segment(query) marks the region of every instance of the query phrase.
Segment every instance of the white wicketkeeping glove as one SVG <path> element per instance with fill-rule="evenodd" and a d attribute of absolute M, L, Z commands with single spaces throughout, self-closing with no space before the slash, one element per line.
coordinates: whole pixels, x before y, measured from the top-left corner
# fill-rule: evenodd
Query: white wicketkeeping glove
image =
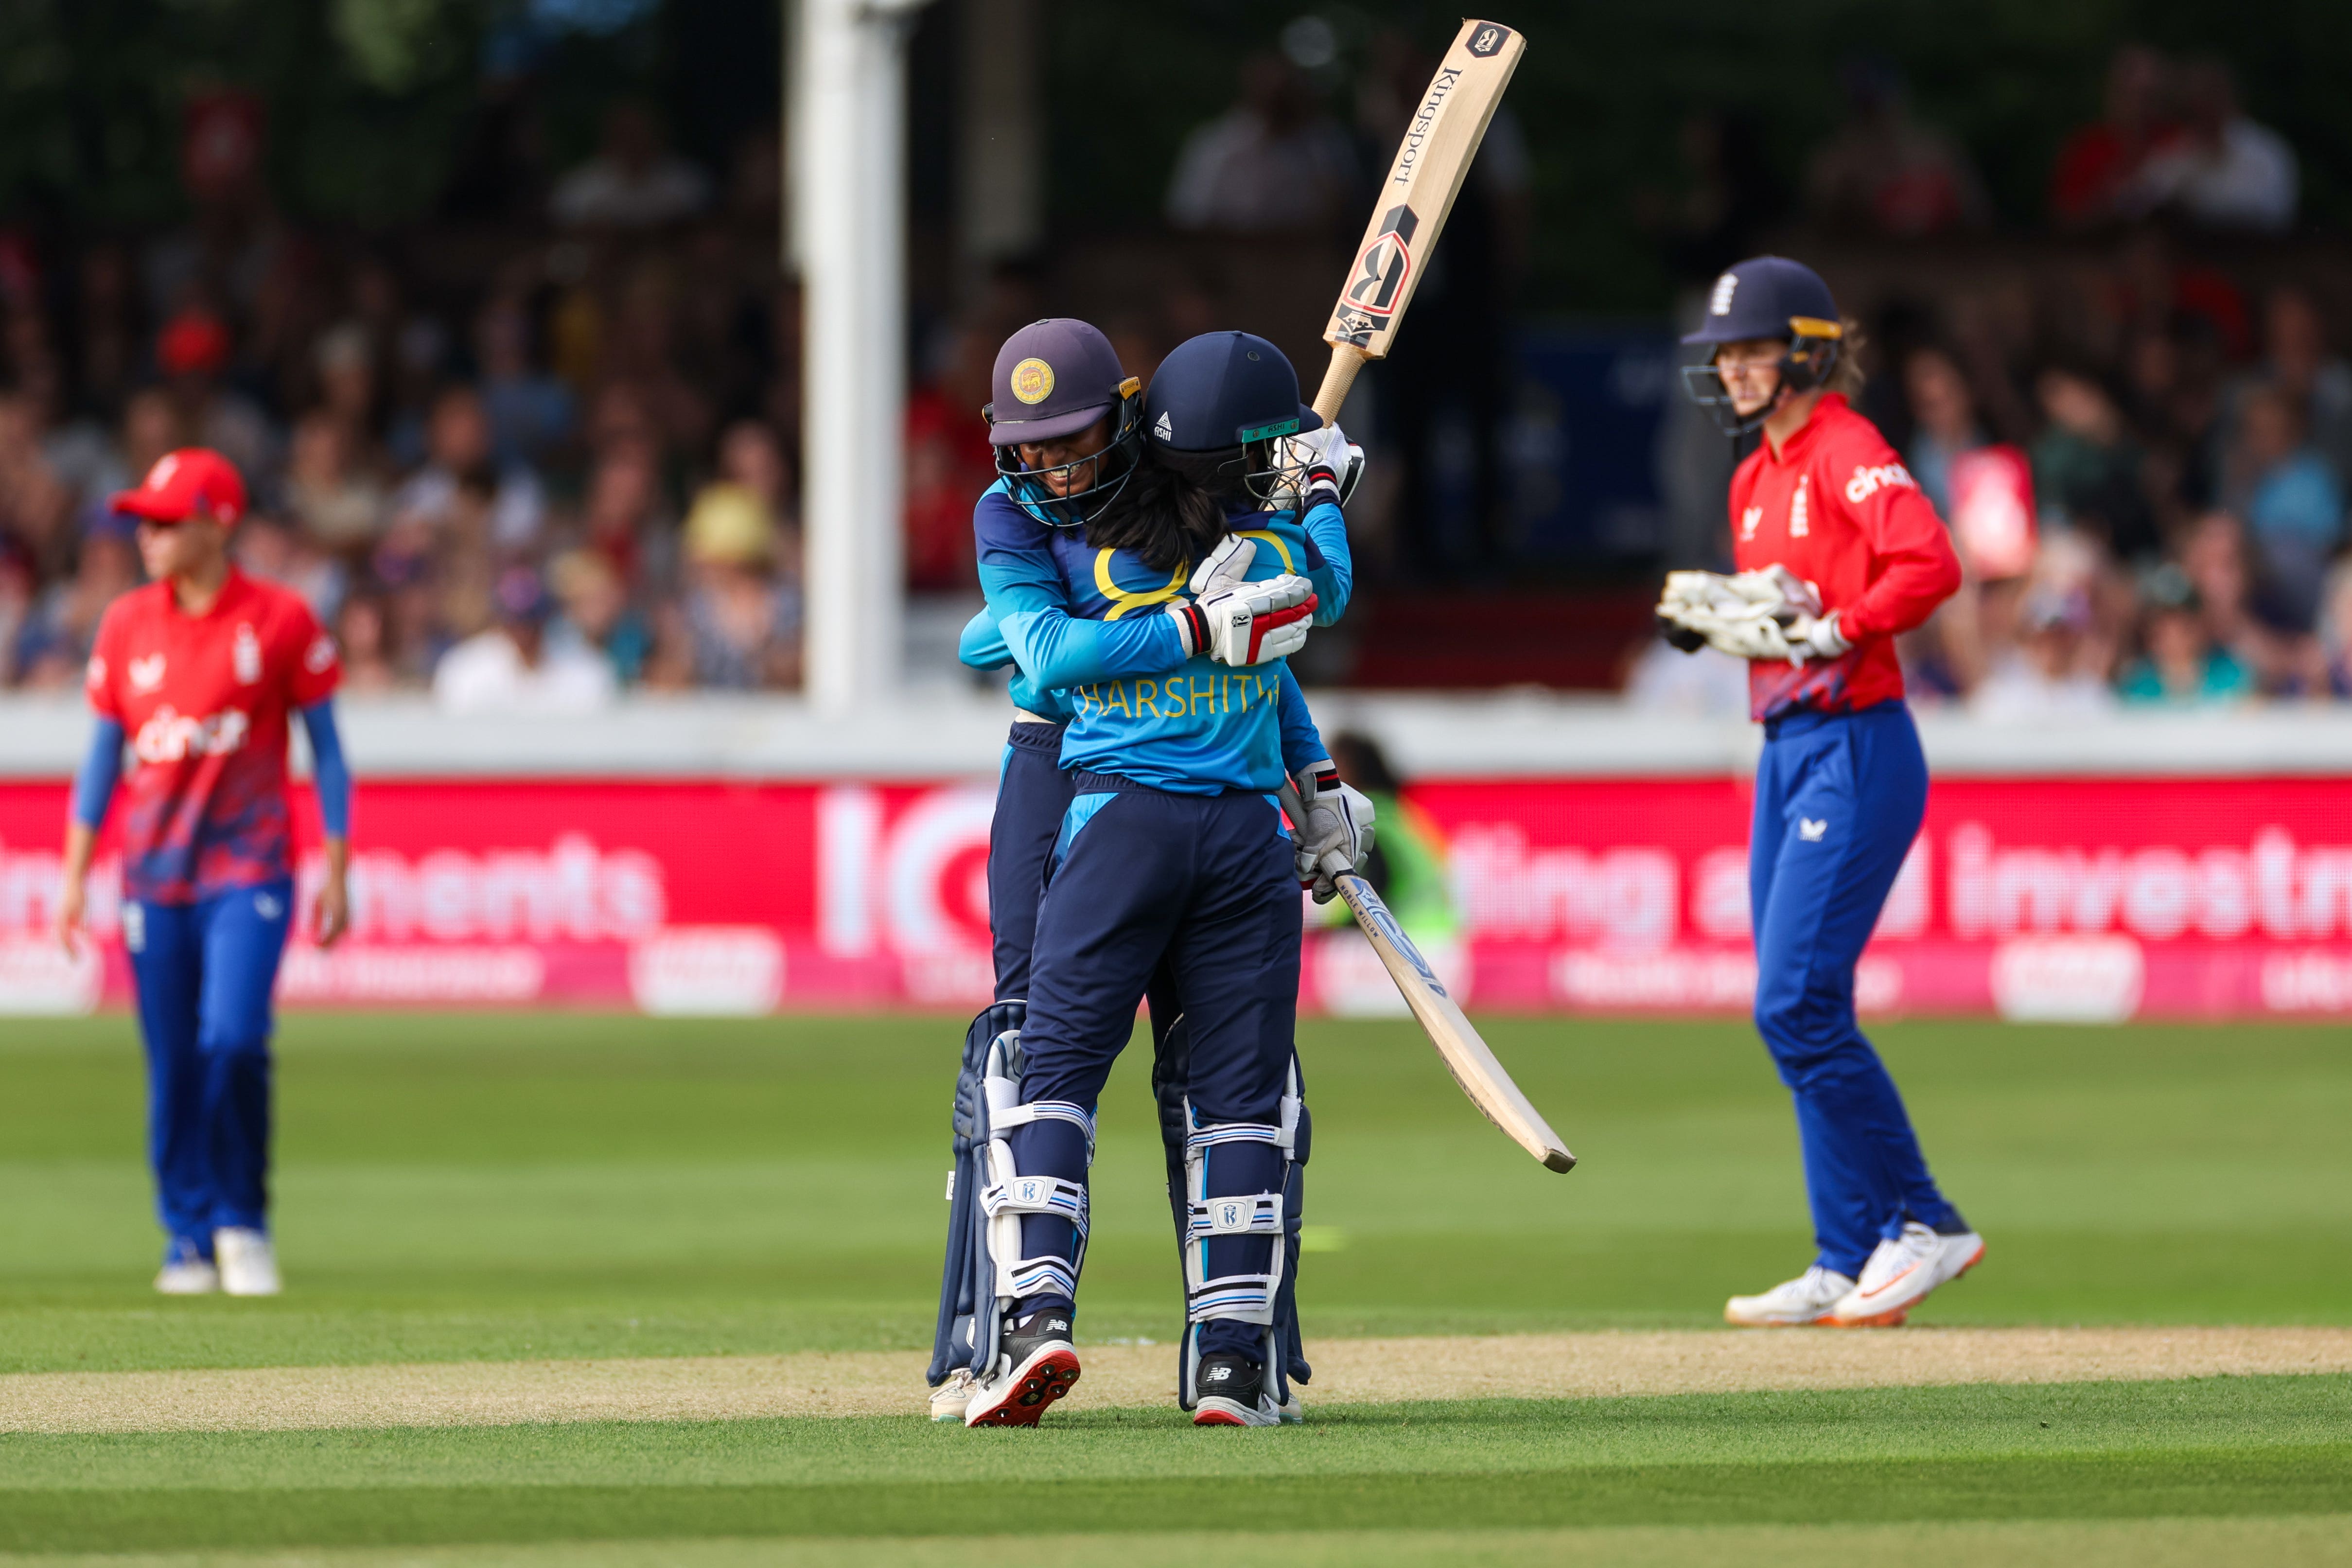
<path fill-rule="evenodd" d="M 1187 658 L 1205 652 L 1213 661 L 1238 667 L 1258 665 L 1296 653 L 1305 644 L 1318 600 L 1307 577 L 1287 573 L 1255 584 L 1244 580 L 1257 548 L 1253 541 L 1229 534 L 1193 574 L 1188 584 L 1192 602 L 1173 601 L 1166 612 L 1177 620 Z"/>
<path fill-rule="evenodd" d="M 1344 506 L 1362 476 L 1365 459 L 1361 447 L 1349 440 L 1334 421 L 1318 429 L 1283 439 L 1277 460 L 1298 472 L 1296 492 L 1286 489 L 1276 499 L 1286 508 L 1294 499 L 1310 506 L 1322 498 Z M 1317 496 L 1318 489 L 1328 491 L 1328 498 Z"/>
<path fill-rule="evenodd" d="M 1339 781 L 1335 764 L 1327 759 L 1298 773 L 1296 780 L 1307 816 L 1306 823 L 1294 825 L 1296 873 L 1302 886 L 1310 887 L 1316 903 L 1328 903 L 1336 894 L 1335 876 L 1324 863 L 1332 851 L 1339 851 L 1350 870 L 1361 869 L 1374 845 L 1374 805 L 1369 797 Z"/>
<path fill-rule="evenodd" d="M 1670 573 L 1656 612 L 1668 641 L 1688 652 L 1704 643 L 1739 658 L 1754 660 L 1780 660 L 1801 665 L 1812 658 L 1838 657 L 1852 647 L 1839 630 L 1835 612 L 1824 615 L 1817 588 L 1778 563 L 1731 577 L 1703 572 Z"/>

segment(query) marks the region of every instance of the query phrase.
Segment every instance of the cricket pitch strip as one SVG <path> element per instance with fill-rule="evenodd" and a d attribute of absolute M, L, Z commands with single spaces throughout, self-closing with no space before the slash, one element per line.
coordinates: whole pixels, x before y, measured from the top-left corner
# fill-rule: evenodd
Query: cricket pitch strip
<path fill-rule="evenodd" d="M 1315 1380 L 1303 1390 L 1309 1410 L 1339 1405 L 1483 1398 L 1561 1399 L 1832 1388 L 2162 1380 L 2202 1376 L 2352 1372 L 2352 1327 L 2182 1327 L 1611 1331 L 1513 1336 L 1309 1342 Z M 776 1355 L 10 1374 L 0 1377 L 0 1433 L 89 1433 L 311 1429 L 919 1415 L 925 1406 L 920 1352 L 805 1352 Z M 1065 1409 L 1172 1406 L 1175 1373 L 1173 1347 L 1080 1343 L 1085 1374 Z"/>

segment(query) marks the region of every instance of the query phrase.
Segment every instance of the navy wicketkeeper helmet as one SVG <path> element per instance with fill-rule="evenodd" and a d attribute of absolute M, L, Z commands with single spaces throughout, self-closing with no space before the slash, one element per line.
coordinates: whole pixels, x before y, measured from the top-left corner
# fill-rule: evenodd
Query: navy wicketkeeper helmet
<path fill-rule="evenodd" d="M 1710 356 L 1706 363 L 1682 367 L 1685 391 L 1695 402 L 1709 408 L 1727 434 L 1743 435 L 1759 426 L 1783 395 L 1801 394 L 1825 384 L 1842 354 L 1844 333 L 1837 306 L 1826 283 L 1810 268 L 1788 258 L 1764 256 L 1739 262 L 1715 280 L 1701 326 L 1680 341 L 1714 349 L 1729 342 L 1778 339 L 1790 346 L 1780 363 L 1780 394 L 1751 416 L 1739 416 Z"/>

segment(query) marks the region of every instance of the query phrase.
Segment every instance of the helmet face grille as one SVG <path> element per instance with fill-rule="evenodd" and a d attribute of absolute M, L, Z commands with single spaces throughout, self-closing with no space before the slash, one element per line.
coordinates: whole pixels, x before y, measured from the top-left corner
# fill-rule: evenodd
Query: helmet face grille
<path fill-rule="evenodd" d="M 1132 478 L 1140 453 L 1142 402 L 1139 384 L 1131 378 L 1122 389 L 1112 441 L 1101 451 L 1056 466 L 1035 469 L 1024 467 L 1017 444 L 994 447 L 996 467 L 1015 502 L 1044 526 L 1066 529 L 1081 528 L 1098 518 L 1117 500 Z M 1058 478 L 1063 493 L 1057 493 L 1054 484 Z"/>

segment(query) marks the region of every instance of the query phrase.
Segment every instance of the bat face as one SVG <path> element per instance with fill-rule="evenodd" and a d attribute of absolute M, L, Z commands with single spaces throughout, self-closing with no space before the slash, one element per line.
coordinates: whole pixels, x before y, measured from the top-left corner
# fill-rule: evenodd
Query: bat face
<path fill-rule="evenodd" d="M 1325 335 L 1327 342 L 1355 348 L 1369 359 L 1384 356 L 1418 278 L 1418 260 L 1433 245 L 1526 43 L 1519 34 L 1497 24 L 1475 19 L 1465 22 L 1415 108 L 1381 188 L 1381 193 Z"/>

